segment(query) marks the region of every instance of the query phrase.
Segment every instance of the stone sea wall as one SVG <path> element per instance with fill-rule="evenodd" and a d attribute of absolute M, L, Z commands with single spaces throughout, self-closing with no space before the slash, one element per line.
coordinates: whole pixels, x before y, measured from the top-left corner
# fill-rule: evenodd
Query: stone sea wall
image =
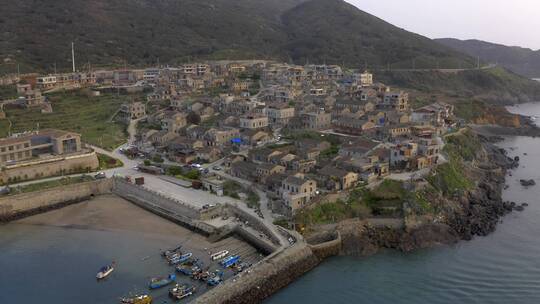
<path fill-rule="evenodd" d="M 320 261 L 307 244 L 300 242 L 280 252 L 270 256 L 253 266 L 250 271 L 239 274 L 234 280 L 230 279 L 196 299 L 193 303 L 202 304 L 244 304 L 259 303 L 318 265 Z"/>
<path fill-rule="evenodd" d="M 94 196 L 111 192 L 113 184 L 110 179 L 99 180 L 65 186 L 42 191 L 8 196 L 0 198 L 0 222 L 5 222 L 44 212 L 87 200 Z"/>

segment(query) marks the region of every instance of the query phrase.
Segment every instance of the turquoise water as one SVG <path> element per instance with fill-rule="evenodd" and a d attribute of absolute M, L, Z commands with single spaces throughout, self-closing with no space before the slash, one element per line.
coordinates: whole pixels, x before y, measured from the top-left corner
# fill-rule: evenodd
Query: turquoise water
<path fill-rule="evenodd" d="M 496 232 L 486 237 L 477 237 L 469 242 L 462 242 L 452 247 L 442 246 L 437 248 L 406 254 L 394 251 L 387 251 L 367 258 L 337 257 L 329 260 L 268 300 L 266 304 L 291 303 L 333 304 L 342 303 L 439 303 L 443 304 L 466 303 L 540 303 L 540 140 L 524 137 L 508 138 L 501 146 L 513 150 L 508 152 L 513 156 L 520 155 L 521 165 L 507 179 L 508 188 L 504 193 L 505 199 L 521 203 L 530 203 L 523 213 L 516 212 L 504 217 Z M 517 182 L 521 178 L 535 178 L 538 186 L 525 189 Z M 535 108 L 540 114 L 540 106 Z"/>

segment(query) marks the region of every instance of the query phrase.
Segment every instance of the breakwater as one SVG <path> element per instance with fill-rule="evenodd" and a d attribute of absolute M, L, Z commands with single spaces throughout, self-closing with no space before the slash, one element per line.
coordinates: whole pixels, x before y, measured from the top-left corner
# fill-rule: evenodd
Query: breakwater
<path fill-rule="evenodd" d="M 25 193 L 16 195 L 12 195 L 0 198 L 0 222 L 7 222 L 29 216 L 60 208 L 72 204 L 84 201 L 101 194 L 111 193 L 113 185 L 111 180 L 105 179 L 64 186 L 37 192 Z"/>

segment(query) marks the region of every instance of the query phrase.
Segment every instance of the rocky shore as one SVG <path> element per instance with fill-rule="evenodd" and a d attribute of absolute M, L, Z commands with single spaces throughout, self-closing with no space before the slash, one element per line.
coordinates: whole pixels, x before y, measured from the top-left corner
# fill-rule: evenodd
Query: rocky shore
<path fill-rule="evenodd" d="M 435 220 L 424 221 L 415 219 L 405 219 L 405 224 L 401 227 L 392 227 L 388 225 L 374 225 L 368 220 L 353 219 L 344 221 L 334 226 L 341 236 L 342 244 L 340 255 L 364 256 L 374 254 L 383 248 L 395 249 L 406 252 L 418 249 L 431 247 L 441 244 L 453 244 L 462 240 L 470 240 L 475 236 L 485 236 L 495 231 L 497 225 L 503 216 L 514 210 L 522 211 L 525 206 L 503 201 L 502 196 L 507 170 L 517 167 L 519 159 L 510 159 L 504 150 L 496 147 L 488 137 L 479 136 L 483 147 L 477 154 L 472 166 L 467 166 L 466 170 L 477 182 L 475 188 L 457 197 L 447 198 L 441 195 L 437 197 L 439 206 L 446 206 L 446 210 Z"/>

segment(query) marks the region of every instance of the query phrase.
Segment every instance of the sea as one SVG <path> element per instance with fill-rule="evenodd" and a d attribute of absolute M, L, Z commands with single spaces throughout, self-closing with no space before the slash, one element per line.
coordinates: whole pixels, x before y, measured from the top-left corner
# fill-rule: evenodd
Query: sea
<path fill-rule="evenodd" d="M 78 304 L 119 303 L 119 297 L 140 292 L 148 292 L 147 286 L 150 276 L 170 273 L 171 269 L 159 255 L 157 248 L 168 248 L 175 243 L 164 241 L 160 238 L 126 231 L 111 231 L 70 227 L 42 226 L 13 223 L 0 226 L 0 303 L 5 304 L 47 303 Z M 110 277 L 100 282 L 96 281 L 95 276 L 100 267 L 111 263 L 111 255 L 117 259 L 117 267 Z M 158 300 L 154 303 L 167 303 L 167 288 L 151 293 Z"/>
<path fill-rule="evenodd" d="M 525 211 L 512 213 L 504 217 L 494 233 L 484 237 L 477 237 L 470 241 L 464 241 L 452 246 L 441 246 L 433 249 L 421 250 L 407 254 L 390 250 L 368 257 L 336 257 L 330 259 L 266 301 L 266 304 L 297 303 L 324 304 L 352 303 L 381 304 L 408 303 L 413 304 L 424 303 L 437 304 L 474 303 L 491 304 L 540 303 L 540 138 L 520 137 L 508 137 L 499 145 L 508 150 L 510 156 L 519 156 L 521 160 L 520 167 L 511 172 L 512 176 L 507 177 L 508 188 L 503 194 L 505 200 L 529 204 Z M 508 109 L 521 114 L 540 117 L 540 103 L 530 103 Z M 539 185 L 525 189 L 519 183 L 519 179 L 531 179 L 535 179 Z"/>

